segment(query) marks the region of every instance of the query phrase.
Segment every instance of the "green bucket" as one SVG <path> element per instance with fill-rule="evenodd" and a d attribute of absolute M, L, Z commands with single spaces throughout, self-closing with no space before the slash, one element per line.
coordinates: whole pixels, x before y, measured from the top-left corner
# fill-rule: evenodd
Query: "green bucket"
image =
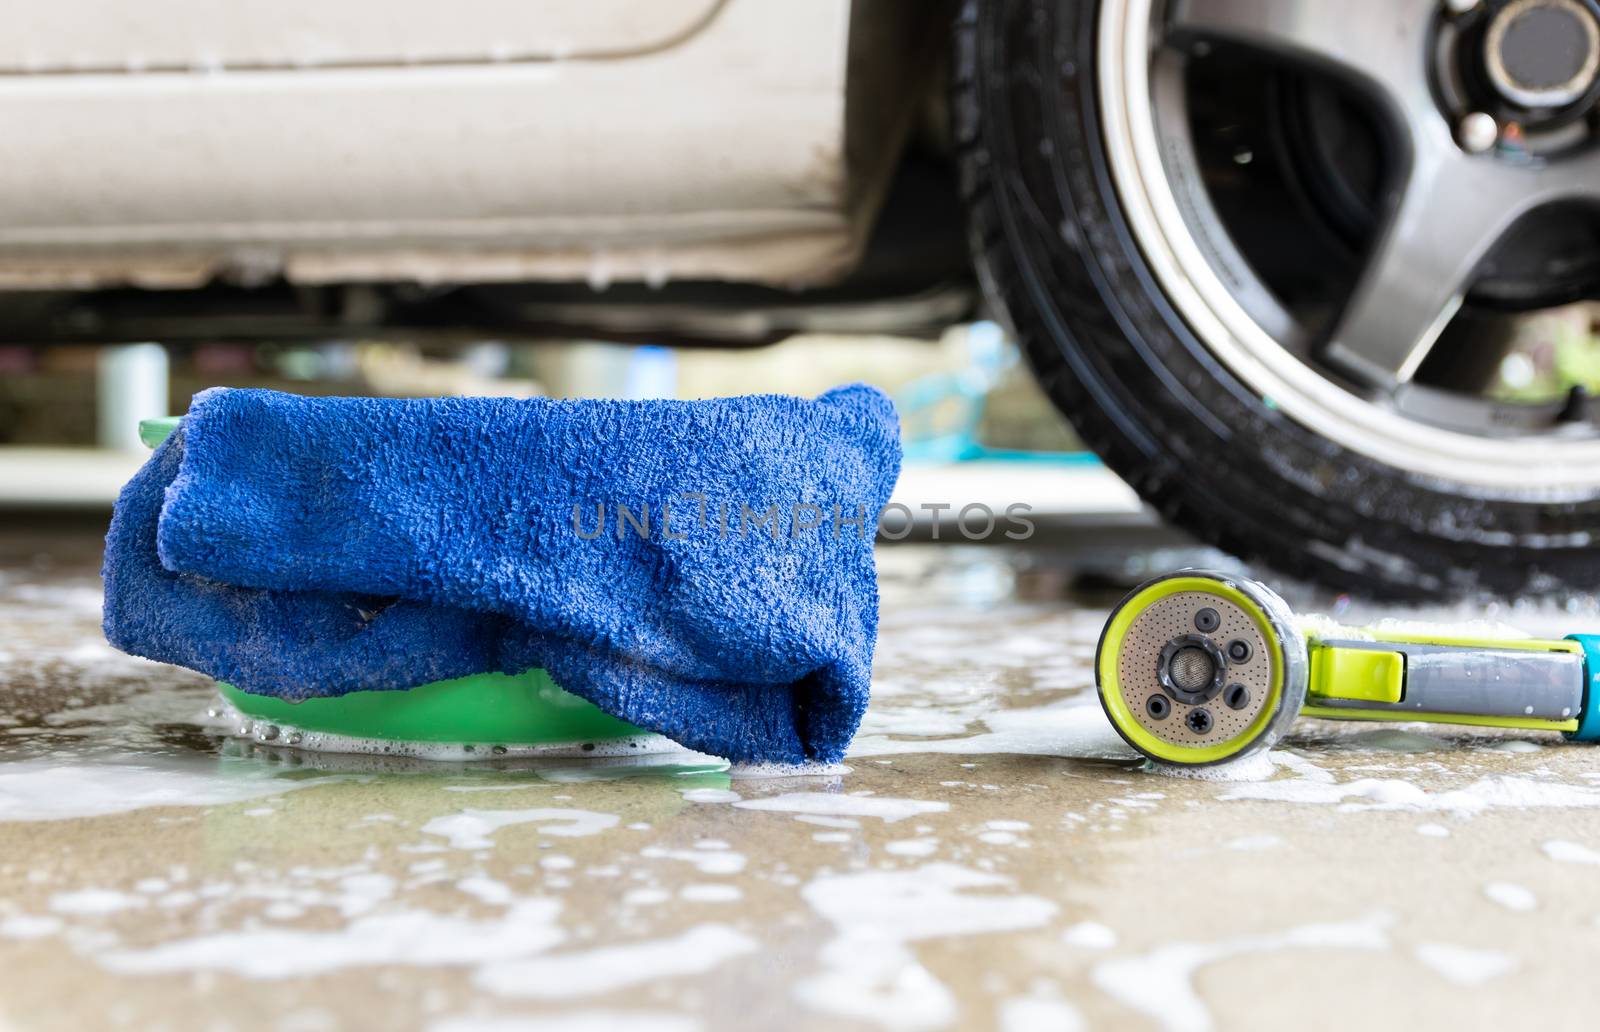
<path fill-rule="evenodd" d="M 292 702 L 276 697 L 245 692 L 225 683 L 217 684 L 223 701 L 243 718 L 252 737 L 282 744 L 371 751 L 375 743 L 411 743 L 402 751 L 459 758 L 459 753 L 541 752 L 641 752 L 664 741 L 564 690 L 543 670 L 535 668 L 515 675 L 484 673 L 423 684 L 407 689 L 350 692 L 344 695 Z M 153 449 L 177 428 L 181 416 L 141 421 L 140 438 Z M 461 746 L 453 753 L 430 747 Z"/>

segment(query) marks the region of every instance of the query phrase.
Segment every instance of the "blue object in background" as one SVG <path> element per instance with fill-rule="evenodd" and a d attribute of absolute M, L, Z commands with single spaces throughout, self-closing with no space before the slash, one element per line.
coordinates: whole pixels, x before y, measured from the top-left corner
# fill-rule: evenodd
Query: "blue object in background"
<path fill-rule="evenodd" d="M 893 404 L 874 388 L 855 384 L 811 400 L 772 395 L 695 402 L 308 398 L 268 391 L 214 389 L 197 396 L 182 424 L 121 493 L 107 540 L 105 630 L 110 643 L 131 653 L 196 669 L 248 692 L 296 699 L 411 686 L 475 673 L 544 667 L 560 685 L 622 719 L 697 749 L 743 762 L 835 761 L 843 755 L 867 703 L 877 615 L 873 525 L 899 474 L 899 429 Z M 624 505 L 637 521 L 648 505 L 647 536 L 618 518 Z M 776 506 L 779 525 L 752 524 L 755 515 Z M 844 519 L 863 512 L 862 527 L 835 525 L 833 506 Z M 700 520 L 690 493 L 706 500 L 706 519 Z"/>
<path fill-rule="evenodd" d="M 969 363 L 956 372 L 930 374 L 914 381 L 901 392 L 900 409 L 904 426 L 904 452 L 907 463 L 946 463 L 980 461 L 1030 462 L 1077 465 L 1099 464 L 1099 458 L 1090 451 L 1056 452 L 990 448 L 981 442 L 979 433 L 988 396 L 1017 361 L 1017 353 L 998 324 L 982 320 L 964 328 Z M 939 416 L 953 410 L 956 415 L 947 429 L 938 425 Z"/>
<path fill-rule="evenodd" d="M 646 345 L 632 347 L 623 385 L 622 397 L 632 400 L 644 400 L 673 398 L 677 396 L 677 363 L 675 355 L 669 348 Z"/>

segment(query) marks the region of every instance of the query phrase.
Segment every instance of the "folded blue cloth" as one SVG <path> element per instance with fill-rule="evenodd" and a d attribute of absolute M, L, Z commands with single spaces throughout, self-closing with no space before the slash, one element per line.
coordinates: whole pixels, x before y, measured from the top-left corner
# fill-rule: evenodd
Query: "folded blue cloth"
<path fill-rule="evenodd" d="M 893 406 L 877 389 L 854 384 L 811 399 L 769 395 L 701 401 L 308 398 L 268 391 L 213 389 L 197 396 L 179 428 L 122 490 L 106 541 L 104 630 L 110 643 L 127 652 L 192 668 L 249 692 L 295 699 L 399 688 L 476 673 L 543 667 L 566 689 L 625 720 L 702 751 L 746 762 L 836 761 L 843 755 L 867 703 L 877 615 L 874 525 L 899 472 L 899 429 Z"/>

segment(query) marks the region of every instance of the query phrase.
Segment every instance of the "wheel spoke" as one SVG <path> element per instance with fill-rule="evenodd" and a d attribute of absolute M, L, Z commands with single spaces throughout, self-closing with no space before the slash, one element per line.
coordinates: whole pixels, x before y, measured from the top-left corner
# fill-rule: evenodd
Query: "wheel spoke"
<path fill-rule="evenodd" d="M 1553 199 L 1584 199 L 1591 202 L 1600 201 L 1600 147 L 1591 146 L 1584 153 L 1561 159 L 1547 169 L 1544 177 L 1547 181 L 1544 185 Z"/>
<path fill-rule="evenodd" d="M 1390 388 L 1408 382 L 1460 304 L 1476 266 L 1526 207 L 1525 199 L 1507 196 L 1505 178 L 1481 161 L 1464 158 L 1447 161 L 1426 161 L 1414 166 L 1351 297 L 1322 348 L 1324 360 L 1375 386 Z"/>
<path fill-rule="evenodd" d="M 1410 108 L 1417 90 L 1427 91 L 1423 70 L 1424 47 L 1431 14 L 1438 6 L 1431 0 L 1213 0 L 1179 0 L 1173 6 L 1170 28 L 1174 35 L 1231 42 L 1274 54 L 1288 61 L 1315 64 L 1360 80 L 1387 97 L 1398 108 Z"/>

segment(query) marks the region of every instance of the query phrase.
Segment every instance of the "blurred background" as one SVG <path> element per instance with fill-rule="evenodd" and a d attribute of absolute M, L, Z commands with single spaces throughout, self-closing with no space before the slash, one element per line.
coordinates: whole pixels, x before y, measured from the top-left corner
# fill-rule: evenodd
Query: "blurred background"
<path fill-rule="evenodd" d="M 869 382 L 892 394 L 908 411 L 907 445 L 919 457 L 933 447 L 956 447 L 947 437 L 969 429 L 973 444 L 989 450 L 1080 452 L 1084 447 L 1020 362 L 1014 345 L 995 322 L 959 323 L 934 339 L 804 333 L 767 347 L 689 347 L 556 339 L 532 343 L 483 342 L 432 346 L 402 339 L 337 341 L 309 344 L 114 344 L 41 347 L 0 345 L 0 458 L 12 464 L 28 458 L 27 449 L 53 449 L 57 462 L 93 462 L 101 449 L 126 449 L 136 455 L 138 419 L 183 414 L 193 393 L 211 386 L 265 388 L 311 395 L 420 397 L 455 396 L 666 398 L 693 399 L 769 390 L 812 395 L 853 379 Z M 1550 397 L 1578 387 L 1600 394 L 1600 304 L 1577 304 L 1521 321 L 1491 389 L 1506 399 Z M 24 504 L 49 500 L 43 485 L 8 484 L 7 501 Z"/>
<path fill-rule="evenodd" d="M 899 499 L 907 504 L 1023 501 L 1037 506 L 1047 528 L 1058 518 L 1097 516 L 1132 524 L 1152 525 L 1136 496 L 1098 462 L 1040 388 L 1000 324 L 984 321 L 957 323 L 933 338 L 802 333 L 768 346 L 694 347 L 585 340 L 427 344 L 398 339 L 285 343 L 0 345 L 0 503 L 18 516 L 59 507 L 107 514 L 118 489 L 149 452 L 137 433 L 140 420 L 184 413 L 193 394 L 212 386 L 265 388 L 311 395 L 414 397 L 455 396 L 658 398 L 692 399 L 774 390 L 810 396 L 851 380 L 872 383 L 895 397 L 904 421 L 907 468 Z M 1600 305 L 1576 304 L 1520 321 L 1491 388 L 1498 397 L 1543 399 L 1579 388 L 1600 395 Z"/>
<path fill-rule="evenodd" d="M 107 514 L 119 488 L 149 453 L 137 430 L 142 420 L 184 413 L 193 394 L 212 386 L 265 388 L 311 395 L 414 397 L 459 396 L 653 398 L 691 399 L 777 391 L 811 396 L 853 380 L 875 384 L 895 398 L 904 419 L 907 468 L 897 499 L 922 516 L 916 537 L 930 537 L 939 515 L 920 510 L 924 501 L 960 507 L 977 500 L 1001 509 L 1015 501 L 1038 506 L 1047 527 L 1085 517 L 1152 526 L 1134 495 L 1088 452 L 1030 375 L 999 325 L 987 321 L 954 325 L 935 338 L 802 334 L 762 347 L 689 347 L 579 340 L 425 345 L 401 340 L 333 341 L 317 344 L 197 344 L 169 347 L 154 343 L 0 348 L 0 501 L 19 520 L 66 508 L 84 515 Z"/>
<path fill-rule="evenodd" d="M 998 326 L 988 322 L 953 326 L 936 340 L 806 334 L 760 348 L 692 348 L 592 341 L 496 342 L 428 347 L 403 341 L 332 342 L 291 346 L 220 344 L 170 348 L 152 344 L 0 349 L 6 374 L 0 392 L 0 501 L 19 519 L 62 508 L 106 515 L 120 487 L 149 452 L 137 433 L 140 420 L 185 412 L 191 395 L 210 386 L 269 388 L 309 395 L 424 397 L 455 395 L 528 397 L 701 398 L 774 390 L 811 396 L 852 380 L 873 383 L 894 396 L 906 415 L 909 473 L 898 497 L 916 511 L 923 501 L 963 504 L 1033 499 L 1061 515 L 1093 513 L 1137 519 L 1138 501 L 1089 455 L 1029 376 Z"/>

